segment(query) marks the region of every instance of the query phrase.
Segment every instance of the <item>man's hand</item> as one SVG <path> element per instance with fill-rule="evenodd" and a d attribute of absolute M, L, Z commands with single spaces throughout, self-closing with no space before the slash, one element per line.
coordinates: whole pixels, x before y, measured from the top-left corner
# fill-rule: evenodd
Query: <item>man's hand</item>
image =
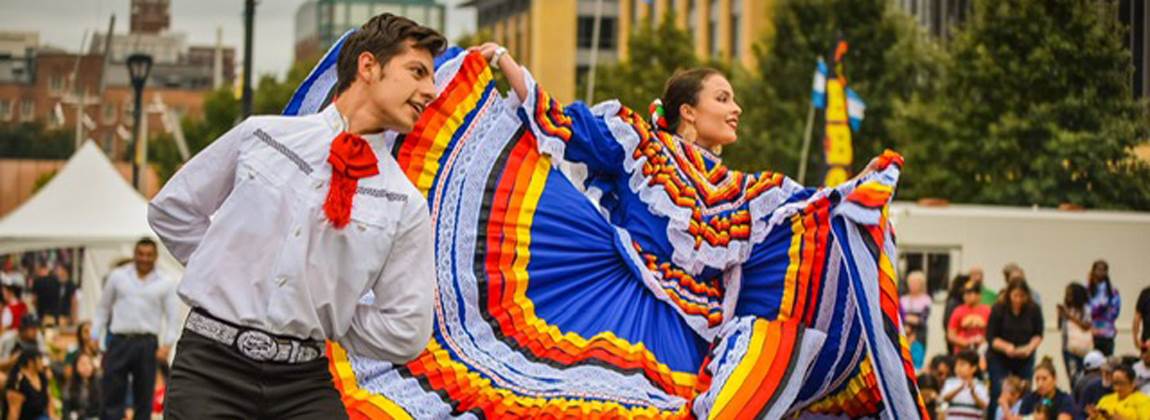
<path fill-rule="evenodd" d="M 161 346 L 157 349 L 156 356 L 157 360 L 167 362 L 169 359 L 170 350 L 170 346 L 165 345 Z"/>

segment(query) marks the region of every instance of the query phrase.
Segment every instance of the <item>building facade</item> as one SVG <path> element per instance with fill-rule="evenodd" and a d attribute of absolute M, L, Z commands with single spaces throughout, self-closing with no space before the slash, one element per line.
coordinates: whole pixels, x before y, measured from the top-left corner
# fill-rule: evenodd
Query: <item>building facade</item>
<path fill-rule="evenodd" d="M 966 21 L 972 11 L 972 0 L 898 0 L 897 5 L 905 12 L 911 16 L 931 35 L 945 42 L 950 39 L 956 27 Z"/>
<path fill-rule="evenodd" d="M 347 30 L 359 27 L 369 19 L 379 14 L 388 13 L 406 17 L 421 24 L 443 32 L 445 25 L 445 7 L 436 0 L 310 0 L 303 3 L 297 10 L 295 18 L 295 61 L 314 62 Z"/>
<path fill-rule="evenodd" d="M 130 23 L 130 32 L 135 33 L 146 33 L 155 34 L 168 31 L 170 27 L 171 20 L 170 11 L 170 0 L 131 0 Z"/>
<path fill-rule="evenodd" d="M 40 46 L 36 33 L 0 32 L 0 125 L 40 121 L 50 128 L 74 130 L 79 139 L 94 139 L 113 159 L 125 157 L 133 128 L 134 93 L 125 62 L 128 55 L 139 52 L 153 55 L 154 63 L 143 96 L 145 124 L 150 137 L 167 132 L 172 122 L 170 117 L 166 126 L 161 110 L 168 111 L 177 122 L 181 117 L 201 118 L 204 98 L 212 90 L 232 84 L 235 79 L 235 48 L 221 46 L 187 46 L 185 34 L 168 32 L 170 4 L 169 0 L 133 0 L 131 23 L 134 33 L 112 35 L 110 51 L 105 54 L 106 37 L 99 33 L 94 36 L 87 51 L 75 53 Z"/>
<path fill-rule="evenodd" d="M 753 53 L 753 44 L 772 31 L 773 0 L 619 0 L 621 25 L 618 56 L 626 58 L 629 36 L 643 23 L 655 25 L 673 9 L 676 25 L 691 35 L 697 57 L 737 63 L 746 68 L 755 68 L 756 62 Z"/>
<path fill-rule="evenodd" d="M 600 36 L 595 65 L 611 64 L 627 58 L 630 35 L 645 23 L 655 23 L 673 9 L 676 24 L 691 34 L 694 49 L 699 57 L 733 61 L 749 67 L 755 64 L 751 45 L 770 29 L 771 0 L 471 0 L 460 5 L 477 9 L 477 30 L 491 35 L 530 69 L 534 75 L 553 95 L 562 100 L 573 100 L 582 92 L 575 92 L 576 80 L 585 76 L 593 61 L 593 34 L 597 5 L 601 5 Z"/>

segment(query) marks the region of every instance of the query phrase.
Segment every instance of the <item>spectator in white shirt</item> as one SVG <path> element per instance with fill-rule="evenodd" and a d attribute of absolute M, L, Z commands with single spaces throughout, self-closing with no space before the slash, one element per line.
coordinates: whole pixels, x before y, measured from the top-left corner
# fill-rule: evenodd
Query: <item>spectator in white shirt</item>
<path fill-rule="evenodd" d="M 322 340 L 334 340 L 354 354 L 402 364 L 418 355 L 430 340 L 435 279 L 433 233 L 426 201 L 391 157 L 382 131 L 410 132 L 425 107 L 435 96 L 433 56 L 447 43 L 439 33 L 405 18 L 386 14 L 374 17 L 344 41 L 337 62 L 338 79 L 334 102 L 319 114 L 290 117 L 255 117 L 245 120 L 190 160 L 150 203 L 149 222 L 175 257 L 187 266 L 178 294 L 193 308 L 179 343 L 166 398 L 165 419 L 205 418 L 346 418 L 347 414 L 330 380 Z"/>
<path fill-rule="evenodd" d="M 128 385 L 131 380 L 134 415 L 135 420 L 150 419 L 157 359 L 167 360 L 169 351 L 179 334 L 179 312 L 175 281 L 162 276 L 155 268 L 158 251 L 157 245 L 153 240 L 145 238 L 137 242 L 134 251 L 134 263 L 113 270 L 109 275 L 101 296 L 93 322 L 92 335 L 98 342 L 107 330 L 107 348 L 102 365 L 105 370 L 101 385 L 104 391 L 102 419 L 123 419 Z"/>

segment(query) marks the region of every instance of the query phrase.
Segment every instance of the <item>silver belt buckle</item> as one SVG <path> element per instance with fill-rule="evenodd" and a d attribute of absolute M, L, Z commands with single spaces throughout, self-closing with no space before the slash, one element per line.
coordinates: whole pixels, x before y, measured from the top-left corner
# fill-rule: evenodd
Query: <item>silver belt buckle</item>
<path fill-rule="evenodd" d="M 254 330 L 246 330 L 237 337 L 236 346 L 241 353 L 250 358 L 257 361 L 265 361 L 272 360 L 278 352 L 279 346 L 275 339 L 269 335 L 260 331 Z"/>

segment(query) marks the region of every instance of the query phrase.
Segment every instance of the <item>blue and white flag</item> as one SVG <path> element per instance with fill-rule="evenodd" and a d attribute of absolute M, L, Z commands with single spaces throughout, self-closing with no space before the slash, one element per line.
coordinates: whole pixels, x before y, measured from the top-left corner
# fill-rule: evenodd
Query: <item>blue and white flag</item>
<path fill-rule="evenodd" d="M 847 108 L 850 125 L 854 131 L 858 131 L 861 124 L 865 116 L 865 111 L 866 107 L 865 103 L 857 93 L 852 89 L 846 87 L 847 104 Z"/>
<path fill-rule="evenodd" d="M 826 106 L 826 84 L 827 76 L 829 72 L 826 64 L 822 57 L 819 57 L 816 70 L 814 77 L 812 89 L 812 105 L 818 109 L 824 109 Z"/>

